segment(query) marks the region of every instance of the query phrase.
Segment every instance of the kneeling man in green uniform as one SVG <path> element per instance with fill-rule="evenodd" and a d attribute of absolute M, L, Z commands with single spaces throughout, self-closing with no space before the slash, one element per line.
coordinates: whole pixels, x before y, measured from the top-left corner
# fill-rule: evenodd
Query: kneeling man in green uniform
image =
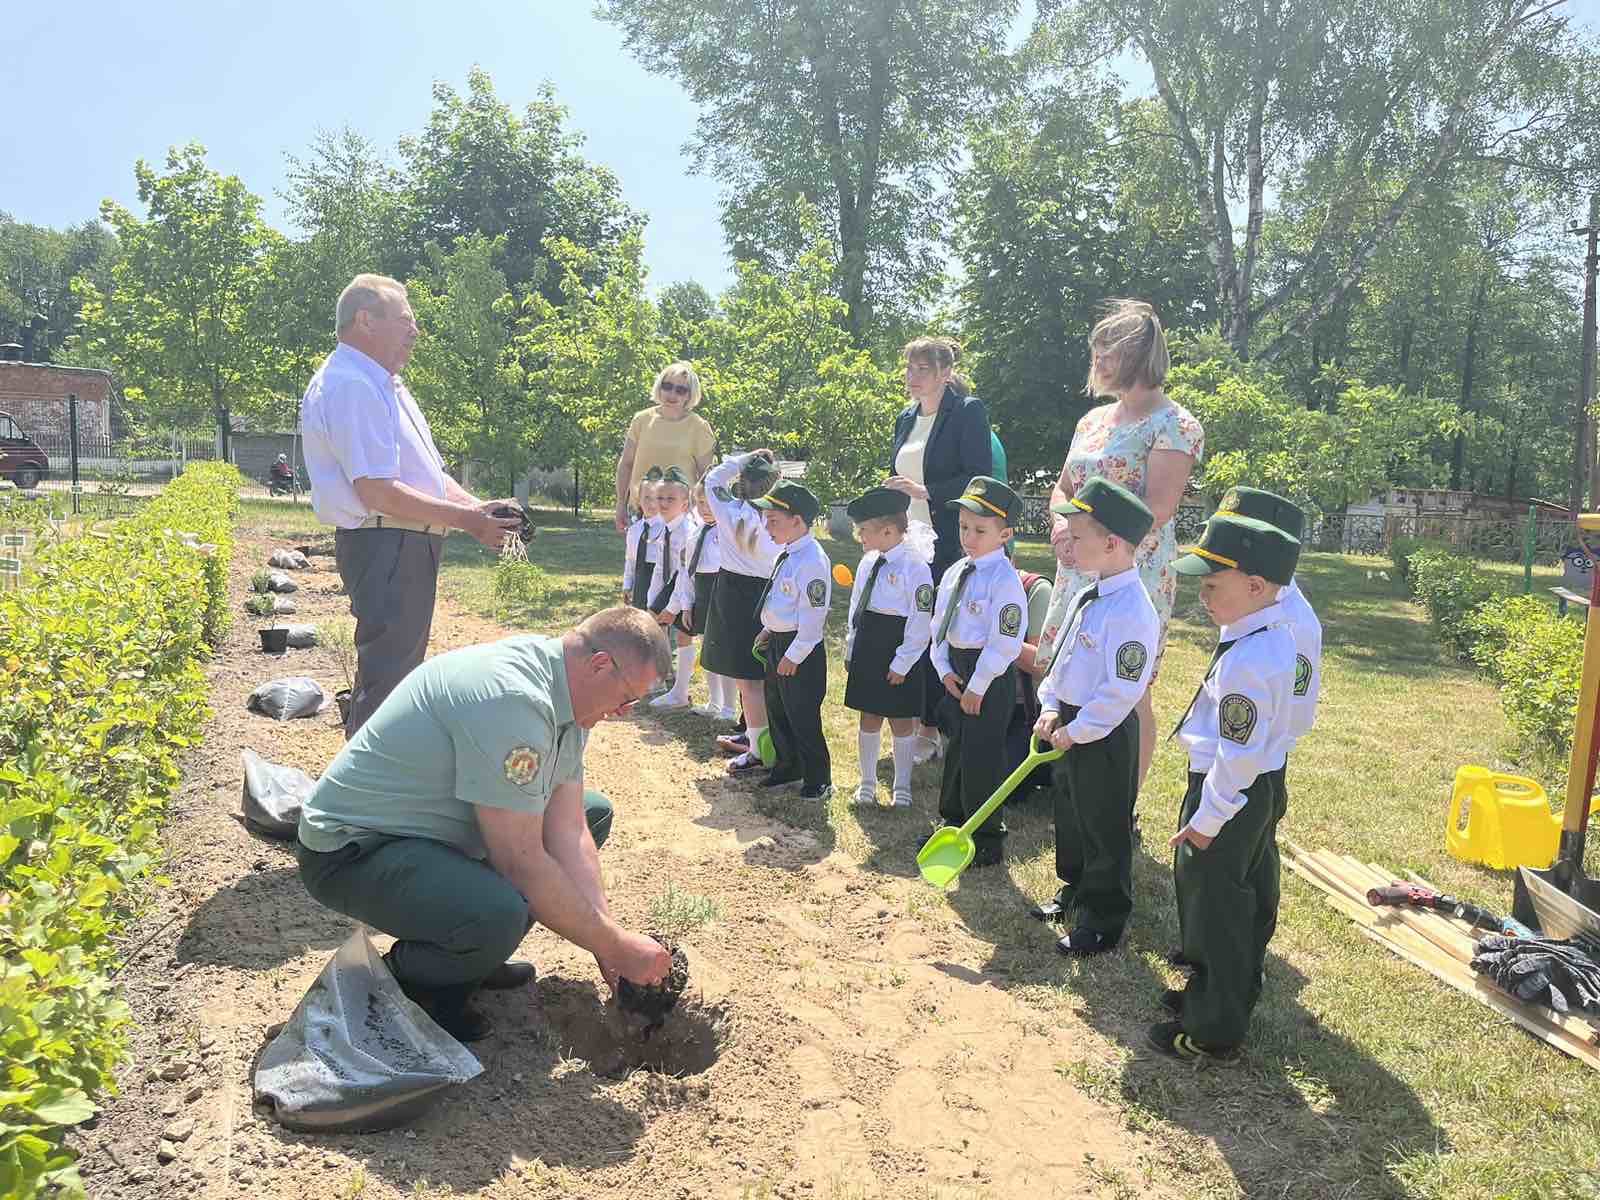
<path fill-rule="evenodd" d="M 475 1042 L 491 1032 L 488 1019 L 468 1004 L 476 989 L 521 987 L 535 976 L 531 964 L 506 962 L 535 920 L 593 954 L 607 983 L 657 984 L 670 968 L 669 954 L 652 938 L 624 930 L 611 917 L 596 853 L 609 832 L 613 807 L 605 797 L 584 787 L 583 756 L 589 730 L 604 717 L 625 714 L 666 673 L 670 655 L 660 625 L 644 610 L 616 607 L 597 613 L 561 637 L 520 636 L 439 655 L 408 674 L 335 758 L 302 808 L 298 852 L 301 876 L 314 899 L 398 939 L 384 958 L 404 991 L 458 1040 Z"/>

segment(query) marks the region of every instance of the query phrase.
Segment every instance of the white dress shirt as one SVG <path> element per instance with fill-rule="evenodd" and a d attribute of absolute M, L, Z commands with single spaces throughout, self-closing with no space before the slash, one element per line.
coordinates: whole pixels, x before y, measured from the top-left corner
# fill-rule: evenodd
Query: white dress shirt
<path fill-rule="evenodd" d="M 903 540 L 887 552 L 869 551 L 863 556 L 856 571 L 849 604 L 844 660 L 850 661 L 856 637 L 856 615 L 875 564 L 881 559 L 886 560 L 873 585 L 866 611 L 907 618 L 903 638 L 892 659 L 890 670 L 899 675 L 907 675 L 926 650 L 931 639 L 934 592 L 929 565 Z"/>
<path fill-rule="evenodd" d="M 1188 752 L 1190 772 L 1206 773 L 1200 805 L 1188 824 L 1201 834 L 1213 838 L 1246 801 L 1245 791 L 1260 774 L 1283 766 L 1293 737 L 1291 729 L 1296 647 L 1282 604 L 1277 602 L 1219 630 L 1219 640 L 1235 642 L 1218 660 L 1205 680 L 1193 708 L 1177 733 Z"/>
<path fill-rule="evenodd" d="M 355 492 L 355 479 L 392 479 L 440 500 L 446 496 L 445 469 L 426 420 L 403 383 L 365 353 L 340 342 L 314 375 L 301 402 L 300 414 L 304 453 L 314 511 L 321 522 L 341 528 L 357 528 L 371 514 Z"/>
<path fill-rule="evenodd" d="M 678 576 L 671 608 L 675 613 L 690 610 L 695 602 L 695 580 L 699 575 L 716 574 L 720 569 L 719 525 L 712 523 L 703 523 L 696 514 L 695 534 L 689 540 L 685 560 L 685 567 Z M 688 567 L 691 560 L 694 564 L 692 574 Z"/>
<path fill-rule="evenodd" d="M 748 455 L 730 456 L 709 471 L 705 478 L 707 501 L 717 519 L 722 569 L 729 572 L 759 578 L 769 578 L 780 549 L 766 531 L 761 511 L 747 501 L 734 497 L 730 489 Z"/>
<path fill-rule="evenodd" d="M 649 520 L 641 516 L 634 519 L 627 529 L 625 536 L 625 558 L 622 591 L 631 593 L 634 583 L 636 557 L 639 555 L 640 540 L 649 538 Z M 647 557 L 638 560 L 643 569 L 649 572 L 653 571 Z"/>
<path fill-rule="evenodd" d="M 783 657 L 798 666 L 821 641 L 831 596 L 831 562 L 813 534 L 807 533 L 798 540 L 780 549 L 781 562 L 777 563 L 760 615 L 763 627 L 774 632 L 797 632 Z"/>
<path fill-rule="evenodd" d="M 658 547 L 658 557 L 664 560 L 658 567 L 653 583 L 652 605 L 661 602 L 665 611 L 678 612 L 676 600 L 682 580 L 687 574 L 685 567 L 689 548 L 698 529 L 698 519 L 687 511 L 669 523 L 665 523 Z M 674 582 L 670 596 L 663 597 L 658 595 L 670 578 Z"/>
<path fill-rule="evenodd" d="M 1075 744 L 1101 740 L 1121 724 L 1149 686 L 1160 636 L 1160 619 L 1135 566 L 1081 589 L 1067 609 L 1072 615 L 1055 662 L 1039 689 L 1041 711 L 1058 713 L 1063 705 L 1076 705 L 1081 711 L 1064 728 Z M 1090 587 L 1098 589 L 1097 598 L 1083 602 Z"/>
<path fill-rule="evenodd" d="M 949 654 L 949 648 L 982 649 L 971 678 L 966 681 L 966 690 L 982 697 L 990 684 L 1018 658 L 1026 632 L 1026 597 L 1019 574 L 1001 546 L 975 560 L 965 556 L 948 568 L 941 580 L 932 623 L 934 635 L 930 657 L 939 679 L 954 673 Z M 945 640 L 937 638 L 958 580 L 969 562 L 976 567 L 961 591 L 960 606 L 950 625 Z"/>

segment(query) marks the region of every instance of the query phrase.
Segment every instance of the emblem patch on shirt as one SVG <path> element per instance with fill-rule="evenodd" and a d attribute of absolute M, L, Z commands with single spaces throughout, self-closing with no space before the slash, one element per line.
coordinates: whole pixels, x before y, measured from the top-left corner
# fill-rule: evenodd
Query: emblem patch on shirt
<path fill-rule="evenodd" d="M 1242 694 L 1235 693 L 1225 696 L 1219 707 L 1219 724 L 1221 737 L 1242 745 L 1248 742 L 1257 724 L 1258 716 L 1256 705 L 1252 700 Z"/>
<path fill-rule="evenodd" d="M 516 746 L 508 753 L 504 761 L 504 773 L 507 781 L 518 787 L 525 787 L 532 781 L 537 773 L 540 761 L 539 755 L 528 746 Z"/>
<path fill-rule="evenodd" d="M 785 579 L 780 582 L 779 587 L 780 593 L 786 596 L 790 596 L 794 594 L 794 585 L 790 580 Z"/>
<path fill-rule="evenodd" d="M 1020 606 L 1013 603 L 1004 606 L 1000 612 L 999 621 L 999 628 L 1002 635 L 1008 637 L 1017 635 L 1021 628 L 1022 614 Z"/>
<path fill-rule="evenodd" d="M 1312 676 L 1312 665 L 1306 656 L 1296 654 L 1296 671 L 1295 682 L 1293 692 L 1296 697 L 1305 697 L 1309 692 Z"/>
<path fill-rule="evenodd" d="M 1136 681 L 1140 678 L 1148 658 L 1146 647 L 1139 641 L 1128 641 L 1119 647 L 1115 657 L 1116 671 L 1119 678 L 1128 681 Z"/>
<path fill-rule="evenodd" d="M 726 487 L 720 485 L 713 488 L 713 494 L 719 500 L 725 503 L 730 503 L 733 499 L 732 495 Z"/>
<path fill-rule="evenodd" d="M 808 583 L 806 593 L 812 607 L 820 607 L 824 604 L 826 595 L 826 585 L 823 579 L 813 579 Z"/>
<path fill-rule="evenodd" d="M 915 591 L 915 602 L 917 610 L 921 612 L 932 612 L 934 605 L 934 590 L 931 584 L 922 584 Z"/>

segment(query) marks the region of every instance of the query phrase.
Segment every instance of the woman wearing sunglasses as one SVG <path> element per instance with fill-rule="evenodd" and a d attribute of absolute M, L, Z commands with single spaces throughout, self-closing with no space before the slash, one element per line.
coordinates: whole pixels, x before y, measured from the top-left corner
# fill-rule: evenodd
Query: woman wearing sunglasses
<path fill-rule="evenodd" d="M 691 364 L 682 360 L 665 367 L 656 378 L 653 390 L 654 406 L 638 412 L 630 423 L 616 473 L 616 528 L 625 533 L 630 522 L 629 509 L 637 506 L 638 484 L 649 467 L 679 467 L 692 480 L 698 480 L 713 462 L 717 435 L 708 423 L 691 411 L 701 402 L 701 384 Z"/>

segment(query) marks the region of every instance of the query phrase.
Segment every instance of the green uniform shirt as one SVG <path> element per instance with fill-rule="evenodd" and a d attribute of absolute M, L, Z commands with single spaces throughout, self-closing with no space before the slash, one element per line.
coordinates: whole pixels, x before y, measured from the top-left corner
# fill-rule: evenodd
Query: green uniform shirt
<path fill-rule="evenodd" d="M 560 639 L 527 634 L 443 654 L 412 670 L 336 757 L 303 806 L 298 839 L 311 850 L 325 852 L 377 837 L 415 837 L 444 842 L 479 860 L 487 855 L 473 807 L 479 805 L 542 814 L 556 785 L 571 781 L 582 785 L 587 731 L 575 725 Z"/>

